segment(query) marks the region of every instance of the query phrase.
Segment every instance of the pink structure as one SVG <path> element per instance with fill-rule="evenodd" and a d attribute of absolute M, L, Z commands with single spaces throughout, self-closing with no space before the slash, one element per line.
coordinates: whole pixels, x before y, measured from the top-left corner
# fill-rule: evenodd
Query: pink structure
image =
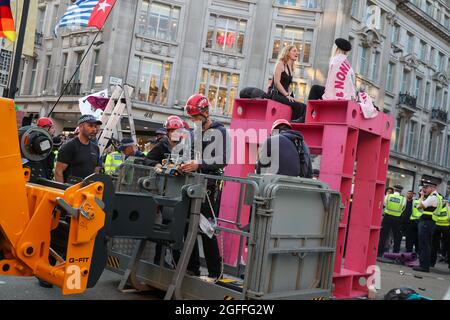
<path fill-rule="evenodd" d="M 310 101 L 308 105 L 306 124 L 293 124 L 293 128 L 303 134 L 312 154 L 321 155 L 320 166 L 320 179 L 328 184 L 334 189 L 340 191 L 344 207 L 339 226 L 334 273 L 334 296 L 338 298 L 348 298 L 366 296 L 368 291 L 365 280 L 373 274 L 376 259 L 380 230 L 386 177 L 387 173 L 392 127 L 392 119 L 382 112 L 374 119 L 364 119 L 358 104 L 350 101 Z M 271 100 L 257 100 L 237 99 L 234 104 L 231 129 L 266 129 L 268 134 L 274 120 L 281 118 L 291 119 L 291 108 Z M 260 145 L 267 138 L 267 134 L 260 134 L 256 137 L 246 137 L 245 149 L 248 156 L 245 164 L 230 164 L 225 171 L 225 175 L 230 176 L 245 177 L 254 171 L 255 145 Z M 239 185 L 229 183 L 224 186 L 220 215 L 222 219 L 235 220 L 238 206 Z M 245 259 L 245 254 L 238 258 L 239 235 L 226 234 L 225 239 L 224 256 L 226 264 L 235 265 L 239 259 Z M 248 223 L 249 209 L 244 206 L 240 221 L 244 225 Z M 352 184 L 354 184 L 352 197 Z"/>

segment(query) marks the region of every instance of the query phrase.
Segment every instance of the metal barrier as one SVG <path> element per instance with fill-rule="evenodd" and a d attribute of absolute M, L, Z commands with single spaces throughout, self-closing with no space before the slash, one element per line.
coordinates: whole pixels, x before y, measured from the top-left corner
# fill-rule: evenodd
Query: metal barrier
<path fill-rule="evenodd" d="M 147 244 L 155 241 L 176 249 L 177 237 L 160 237 L 154 233 L 143 230 L 153 224 L 147 222 L 142 226 L 135 225 L 135 230 L 125 226 L 126 232 L 118 233 L 124 239 L 114 239 L 110 250 L 109 269 L 124 275 L 119 288 L 123 290 L 129 283 L 134 289 L 147 290 L 150 286 L 167 292 L 166 298 L 213 299 L 222 299 L 227 296 L 237 299 L 306 299 L 331 296 L 333 267 L 341 200 L 339 193 L 332 191 L 323 183 L 311 180 L 270 175 L 263 176 L 253 175 L 246 179 L 239 178 L 198 174 L 190 174 L 182 177 L 162 176 L 147 176 L 151 180 L 152 190 L 158 190 L 157 194 L 145 191 L 146 186 L 142 183 L 135 194 L 126 191 L 127 196 L 159 198 L 166 197 L 176 202 L 183 198 L 181 190 L 185 190 L 187 186 L 199 186 L 199 180 L 203 186 L 197 193 L 197 201 L 192 198 L 190 210 L 183 205 L 184 212 L 190 211 L 187 237 L 183 238 L 183 252 L 174 270 L 165 265 L 162 258 L 158 266 L 153 263 L 154 249 Z M 208 183 L 217 185 L 230 184 L 238 184 L 239 190 L 236 219 L 230 220 L 216 217 L 218 224 L 215 228 L 223 256 L 223 238 L 226 233 L 240 236 L 239 255 L 240 257 L 248 242 L 248 254 L 246 263 L 241 262 L 234 266 L 224 266 L 224 279 L 211 283 L 194 276 L 186 275 L 186 269 L 198 232 L 200 202 L 207 201 L 206 192 Z M 245 207 L 250 207 L 251 217 L 249 226 L 243 226 L 240 221 L 241 211 Z M 143 181 L 143 177 L 133 176 L 130 181 Z M 120 197 L 125 189 L 116 185 L 116 190 L 123 189 L 115 195 Z M 169 233 L 176 232 L 179 238 L 181 229 L 169 229 Z M 142 172 L 146 168 L 135 167 L 134 172 Z M 112 238 L 118 232 L 113 223 Z M 124 224 L 118 219 L 117 224 L 124 228 Z M 149 213 L 154 219 L 156 214 Z M 180 226 L 181 221 L 174 223 Z M 197 208 L 192 207 L 194 201 Z M 158 210 L 154 207 L 150 210 Z"/>

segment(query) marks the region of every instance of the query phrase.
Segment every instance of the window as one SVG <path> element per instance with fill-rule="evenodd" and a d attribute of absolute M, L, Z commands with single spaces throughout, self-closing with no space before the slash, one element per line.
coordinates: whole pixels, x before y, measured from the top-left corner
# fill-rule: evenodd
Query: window
<path fill-rule="evenodd" d="M 246 20 L 242 20 L 212 15 L 210 17 L 207 37 L 206 44 L 206 48 L 210 48 L 215 50 L 219 50 L 225 52 L 242 53 L 243 51 L 244 41 L 247 24 Z"/>
<path fill-rule="evenodd" d="M 388 65 L 387 74 L 386 85 L 385 87 L 386 91 L 394 92 L 393 82 L 394 84 L 394 72 L 395 64 L 390 62 Z"/>
<path fill-rule="evenodd" d="M 61 85 L 61 90 L 62 88 L 63 90 L 66 79 L 65 78 L 67 74 L 67 72 L 68 64 L 67 66 L 68 60 L 68 53 L 64 53 L 63 56 L 62 70 Z"/>
<path fill-rule="evenodd" d="M 51 27 L 52 25 L 52 29 L 56 25 L 59 19 L 58 20 L 59 16 L 58 18 L 59 5 L 57 4 L 55 4 L 53 8 L 53 12 L 52 16 L 53 16 Z"/>
<path fill-rule="evenodd" d="M 433 17 L 433 10 L 432 3 L 431 3 L 428 1 L 426 1 L 426 12 L 429 16 Z"/>
<path fill-rule="evenodd" d="M 399 152 L 400 143 L 401 125 L 401 117 L 398 117 L 396 120 L 395 138 L 394 149 L 395 151 Z"/>
<path fill-rule="evenodd" d="M 132 66 L 132 71 L 133 75 L 131 78 L 138 78 L 137 97 L 138 100 L 154 104 L 163 105 L 163 106 L 167 105 L 167 100 L 170 83 L 172 64 L 162 61 L 151 59 L 136 57 Z M 138 71 L 137 76 L 135 73 L 136 69 Z M 139 60 L 139 64 L 135 63 Z"/>
<path fill-rule="evenodd" d="M 429 141 L 427 153 L 427 160 L 429 161 L 433 161 L 434 159 L 431 152 L 432 151 L 433 141 L 433 132 L 434 131 L 430 130 L 429 135 Z"/>
<path fill-rule="evenodd" d="M 401 87 L 400 91 L 401 93 L 405 93 L 409 92 L 410 86 L 409 84 L 410 72 L 405 69 L 404 68 L 402 79 Z"/>
<path fill-rule="evenodd" d="M 420 77 L 416 77 L 415 88 L 414 96 L 417 98 L 420 96 L 421 89 L 422 87 L 423 79 Z"/>
<path fill-rule="evenodd" d="M 272 59 L 277 59 L 281 53 L 284 47 L 290 45 L 295 45 L 299 52 L 299 57 L 298 61 L 301 63 L 310 63 L 311 44 L 313 37 L 313 29 L 308 29 L 298 28 L 282 26 L 277 25 L 274 40 L 272 52 Z"/>
<path fill-rule="evenodd" d="M 7 50 L 1 49 L 0 60 L 0 71 L 9 72 L 11 64 L 12 54 L 12 52 Z"/>
<path fill-rule="evenodd" d="M 351 14 L 352 16 L 358 18 L 359 5 L 360 0 L 354 0 L 352 1 Z"/>
<path fill-rule="evenodd" d="M 414 35 L 408 32 L 407 33 L 407 53 L 412 53 L 414 49 Z"/>
<path fill-rule="evenodd" d="M 450 136 L 447 136 L 446 148 L 443 150 L 445 150 L 444 161 L 444 166 L 450 167 L 450 156 L 449 158 L 450 150 Z"/>
<path fill-rule="evenodd" d="M 443 91 L 441 87 L 436 86 L 436 89 L 434 98 L 434 102 L 433 107 L 436 109 L 440 109 L 441 105 L 442 97 L 442 91 Z"/>
<path fill-rule="evenodd" d="M 47 89 L 47 87 L 49 79 L 51 72 L 51 55 L 48 55 L 47 57 L 46 70 L 44 82 L 44 89 Z"/>
<path fill-rule="evenodd" d="M 317 8 L 318 6 L 318 1 L 316 0 L 277 0 L 276 3 L 280 5 L 287 6 L 293 6 L 303 8 Z"/>
<path fill-rule="evenodd" d="M 212 106 L 211 111 L 212 114 L 227 115 L 231 115 L 234 100 L 237 95 L 240 76 L 237 74 L 232 74 L 215 70 L 203 69 L 202 72 L 199 93 L 203 94 L 207 96 Z"/>
<path fill-rule="evenodd" d="M 424 138 L 423 136 L 425 132 L 425 125 L 421 125 L 420 133 L 418 137 L 419 142 L 418 153 L 418 157 L 419 159 L 423 159 L 423 154 L 422 156 L 423 150 L 423 146 Z"/>
<path fill-rule="evenodd" d="M 421 39 L 420 44 L 420 59 L 424 61 L 426 60 L 427 46 L 427 44 L 423 41 Z"/>
<path fill-rule="evenodd" d="M 30 82 L 29 85 L 29 89 L 28 94 L 33 94 L 34 90 L 35 82 L 36 78 L 37 66 L 37 60 L 34 59 L 33 62 L 32 66 Z"/>
<path fill-rule="evenodd" d="M 91 88 L 94 87 L 97 74 L 98 70 L 99 62 L 99 50 L 95 50 L 94 53 L 94 57 L 92 70 L 91 81 Z"/>
<path fill-rule="evenodd" d="M 84 52 L 82 51 L 74 53 L 76 54 L 76 64 L 75 69 L 77 69 L 80 65 L 81 61 L 83 57 Z M 81 68 L 79 68 L 76 72 L 74 77 L 73 79 L 73 83 L 79 83 L 80 81 L 80 72 Z"/>
<path fill-rule="evenodd" d="M 444 18 L 444 26 L 448 29 L 450 29 L 450 20 L 449 16 L 445 15 Z"/>
<path fill-rule="evenodd" d="M 429 101 L 431 90 L 431 83 L 429 82 L 427 82 L 425 92 L 424 101 L 423 103 L 425 108 L 429 109 Z"/>
<path fill-rule="evenodd" d="M 439 56 L 438 65 L 440 71 L 443 72 L 445 71 L 445 55 L 443 53 L 439 52 Z"/>
<path fill-rule="evenodd" d="M 138 33 L 141 35 L 162 40 L 173 41 L 177 40 L 178 29 L 180 17 L 180 8 L 175 6 L 168 5 L 148 0 L 143 0 L 138 23 Z"/>
<path fill-rule="evenodd" d="M 443 101 L 442 108 L 444 111 L 448 111 L 448 92 L 444 92 L 444 96 Z"/>
<path fill-rule="evenodd" d="M 430 56 L 429 59 L 430 65 L 434 65 L 435 61 L 435 52 L 436 52 L 434 48 L 431 48 L 430 52 Z"/>
<path fill-rule="evenodd" d="M 307 85 L 308 84 L 301 82 L 297 82 L 293 81 L 292 85 L 292 89 L 295 97 L 297 100 L 303 103 L 306 103 L 307 93 L 307 89 L 306 91 Z"/>
<path fill-rule="evenodd" d="M 366 75 L 367 65 L 368 55 L 368 51 L 366 47 L 360 47 L 360 58 L 359 69 L 359 73 L 362 75 Z"/>
<path fill-rule="evenodd" d="M 378 77 L 380 61 L 380 54 L 379 52 L 375 52 L 373 56 L 372 67 L 371 76 L 373 81 L 376 82 L 378 81 Z"/>
<path fill-rule="evenodd" d="M 44 33 L 44 27 L 46 8 L 44 7 L 38 9 L 38 16 L 36 32 L 42 34 Z"/>
<path fill-rule="evenodd" d="M 399 43 L 400 31 L 400 26 L 394 23 L 392 32 L 393 31 L 391 35 L 391 42 L 395 44 L 397 44 Z"/>
<path fill-rule="evenodd" d="M 413 155 L 414 138 L 416 123 L 417 122 L 411 121 L 409 127 L 408 135 L 407 150 L 407 154 L 411 156 Z"/>

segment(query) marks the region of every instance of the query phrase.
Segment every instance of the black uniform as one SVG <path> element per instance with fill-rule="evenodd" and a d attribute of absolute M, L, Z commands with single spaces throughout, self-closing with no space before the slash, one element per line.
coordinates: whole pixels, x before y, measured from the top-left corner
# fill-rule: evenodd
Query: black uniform
<path fill-rule="evenodd" d="M 222 175 L 222 171 L 228 161 L 229 149 L 231 145 L 231 141 L 226 129 L 220 122 L 213 122 L 208 130 L 203 133 L 205 135 L 211 130 L 219 130 L 222 136 L 223 146 L 223 156 L 220 163 L 207 164 L 204 153 L 202 158 L 203 162 L 199 166 L 200 173 L 211 175 Z M 210 238 L 206 235 L 202 233 L 202 237 L 203 249 L 209 274 L 209 277 L 218 278 L 221 273 L 221 258 L 216 237 Z M 207 186 L 207 190 L 211 203 L 211 207 L 207 199 L 204 202 L 201 207 L 201 212 L 207 219 L 213 219 L 213 213 L 210 207 L 217 208 L 219 199 L 216 198 L 218 185 L 215 180 L 208 180 Z M 195 244 L 191 259 L 192 266 L 198 270 L 200 266 L 198 246 L 198 243 Z M 202 141 L 202 152 L 211 144 L 214 143 L 214 137 L 209 141 Z M 194 151 L 194 141 L 192 141 L 192 151 Z M 215 157 L 215 149 L 210 156 Z M 193 152 L 190 157 L 194 158 Z M 217 217 L 218 212 L 215 212 Z"/>

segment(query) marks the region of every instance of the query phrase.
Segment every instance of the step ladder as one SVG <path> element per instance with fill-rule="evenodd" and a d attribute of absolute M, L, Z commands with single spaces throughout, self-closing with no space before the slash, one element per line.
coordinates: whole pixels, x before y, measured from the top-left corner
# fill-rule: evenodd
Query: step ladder
<path fill-rule="evenodd" d="M 103 155 L 104 152 L 108 143 L 113 137 L 115 132 L 117 132 L 117 139 L 121 140 L 123 136 L 122 133 L 129 133 L 136 144 L 137 144 L 136 134 L 132 109 L 131 96 L 134 90 L 133 87 L 125 84 L 123 87 L 119 85 L 115 86 L 110 99 L 102 115 L 101 120 L 103 124 L 98 139 L 98 145 L 100 149 L 100 155 Z M 124 115 L 125 107 L 127 111 L 126 115 L 128 118 L 130 130 L 123 130 L 121 124 L 121 119 Z"/>

